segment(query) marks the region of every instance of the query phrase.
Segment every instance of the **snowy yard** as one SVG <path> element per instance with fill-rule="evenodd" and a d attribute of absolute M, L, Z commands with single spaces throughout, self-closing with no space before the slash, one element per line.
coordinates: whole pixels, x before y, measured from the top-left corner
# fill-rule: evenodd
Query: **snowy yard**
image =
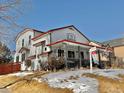
<path fill-rule="evenodd" d="M 90 71 L 88 70 L 76 70 L 78 71 L 73 71 L 61 72 L 51 73 L 44 76 L 40 79 L 46 81 L 51 87 L 64 88 L 68 88 L 73 89 L 73 92 L 76 93 L 99 93 L 98 88 L 99 85 L 97 80 L 92 78 L 86 77 L 82 77 L 81 75 L 85 73 L 90 73 Z M 94 69 L 93 74 L 103 76 L 114 79 L 119 79 L 118 75 L 121 74 L 123 74 L 124 76 L 124 70 L 118 69 L 113 69 L 115 70 L 111 69 L 107 70 L 106 69 L 104 70 L 95 70 Z"/>
<path fill-rule="evenodd" d="M 99 89 L 100 84 L 104 84 L 103 83 L 107 86 L 108 89 L 111 85 L 114 89 L 114 87 L 118 84 L 120 83 L 116 82 L 115 85 L 115 86 L 113 86 L 111 84 L 111 82 L 107 81 L 106 80 L 112 79 L 112 81 L 114 81 L 115 83 L 115 81 L 123 79 L 118 75 L 124 75 L 124 70 L 122 69 L 105 69 L 103 70 L 97 69 L 92 71 L 94 72 L 90 75 L 95 75 L 98 77 L 96 78 L 84 76 L 81 75 L 88 74 L 90 73 L 90 70 L 82 70 L 68 71 L 64 72 L 66 71 L 61 71 L 52 73 L 48 73 L 44 75 L 41 74 L 41 76 L 39 73 L 38 77 L 33 77 L 33 80 L 35 80 L 42 84 L 44 80 L 50 87 L 57 89 L 58 88 L 64 89 L 67 88 L 72 90 L 73 92 L 74 93 L 124 93 L 123 91 L 124 91 L 124 90 L 119 90 L 117 90 L 121 92 L 100 92 Z M 32 72 L 19 72 L 17 73 L 5 75 L 11 77 L 12 75 L 12 77 L 14 76 L 22 78 L 28 75 L 35 75 L 36 73 L 35 74 Z M 100 82 L 99 77 L 102 78 L 106 77 L 104 78 L 106 79 L 102 79 L 105 80 L 105 82 L 104 81 Z M 123 80 L 122 84 L 121 84 L 117 86 L 122 86 L 124 85 L 123 81 L 124 83 L 124 77 Z M 41 89 L 41 92 L 38 93 L 42 93 L 43 90 L 39 87 L 39 92 Z M 106 85 L 107 83 L 108 82 L 110 85 Z M 0 76 L 0 78 L 1 78 L 5 76 Z M 69 92 L 65 92 L 63 93 L 67 93 Z M 11 88 L 11 87 L 12 86 L 8 87 Z M 32 93 L 34 93 L 33 91 Z M 21 92 L 21 89 L 20 90 Z"/>

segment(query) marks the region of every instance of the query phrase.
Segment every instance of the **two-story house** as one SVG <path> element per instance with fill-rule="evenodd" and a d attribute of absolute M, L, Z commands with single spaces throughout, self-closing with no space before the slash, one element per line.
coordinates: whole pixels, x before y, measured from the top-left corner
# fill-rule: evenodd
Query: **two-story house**
<path fill-rule="evenodd" d="M 32 44 L 32 40 L 31 39 L 36 36 L 44 32 L 40 31 L 33 29 L 32 29 L 27 28 L 22 31 L 23 32 L 18 33 L 17 37 L 16 35 L 16 41 L 15 39 L 16 43 L 16 51 L 14 59 L 14 62 L 21 62 L 21 66 L 22 70 L 25 69 L 25 65 L 24 61 L 30 56 L 35 54 L 35 48 Z"/>
<path fill-rule="evenodd" d="M 102 51 L 102 50 L 106 49 L 96 44 L 91 44 L 90 40 L 75 27 L 73 25 L 69 26 L 53 29 L 46 32 L 43 32 L 32 29 L 26 29 L 18 34 L 16 38 L 16 47 L 15 62 L 19 62 L 23 63 L 21 65 L 23 71 L 24 69 L 25 71 L 26 67 L 25 63 L 26 64 L 25 60 L 30 60 L 31 62 L 31 68 L 32 70 L 36 70 L 39 69 L 40 65 L 40 63 L 44 63 L 48 61 L 48 57 L 52 55 L 56 57 L 57 58 L 62 56 L 63 57 L 64 57 L 66 67 L 73 67 L 76 63 L 80 68 L 82 65 L 82 63 L 84 59 L 89 59 L 89 50 L 90 48 L 95 46 L 98 49 Z"/>

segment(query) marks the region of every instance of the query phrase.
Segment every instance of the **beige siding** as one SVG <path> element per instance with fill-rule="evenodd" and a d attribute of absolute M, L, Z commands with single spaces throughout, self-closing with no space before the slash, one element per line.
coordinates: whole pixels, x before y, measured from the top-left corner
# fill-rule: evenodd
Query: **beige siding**
<path fill-rule="evenodd" d="M 115 47 L 114 50 L 115 56 L 119 57 L 123 57 L 124 59 L 124 46 L 118 46 L 120 47 Z"/>

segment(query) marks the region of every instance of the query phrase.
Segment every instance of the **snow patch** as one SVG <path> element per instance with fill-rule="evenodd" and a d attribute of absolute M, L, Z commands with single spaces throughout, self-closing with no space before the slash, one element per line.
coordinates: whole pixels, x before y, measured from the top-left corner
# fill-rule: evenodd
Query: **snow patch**
<path fill-rule="evenodd" d="M 92 73 L 98 75 L 103 76 L 114 79 L 121 79 L 117 76 L 120 74 L 124 74 L 124 70 L 122 69 L 106 69 L 102 70 L 97 70 Z"/>
<path fill-rule="evenodd" d="M 21 77 L 31 74 L 33 74 L 33 72 L 17 72 L 19 73 L 7 74 L 10 76 L 17 76 Z"/>
<path fill-rule="evenodd" d="M 68 80 L 68 82 L 66 81 L 67 82 L 62 82 L 62 80 L 55 78 L 54 79 L 50 79 L 47 81 L 48 83 L 51 87 L 60 88 L 66 88 L 73 89 L 73 92 L 76 93 L 83 93 L 88 91 L 90 87 L 90 86 L 87 85 L 80 82 L 80 83 L 75 81 L 75 82 L 72 80 Z"/>

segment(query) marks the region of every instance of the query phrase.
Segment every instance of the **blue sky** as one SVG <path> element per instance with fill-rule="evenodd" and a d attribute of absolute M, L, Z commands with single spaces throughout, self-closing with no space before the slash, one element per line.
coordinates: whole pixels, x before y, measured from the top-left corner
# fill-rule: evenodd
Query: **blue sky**
<path fill-rule="evenodd" d="M 43 31 L 47 31 L 48 29 L 52 29 L 58 27 L 62 27 L 68 25 L 73 25 L 75 26 L 83 33 L 89 38 L 98 41 L 103 41 L 115 38 L 124 37 L 124 0 L 32 0 L 31 4 L 31 8 L 25 10 L 24 12 L 25 12 L 18 20 L 18 24 L 31 28 L 34 28 Z"/>

